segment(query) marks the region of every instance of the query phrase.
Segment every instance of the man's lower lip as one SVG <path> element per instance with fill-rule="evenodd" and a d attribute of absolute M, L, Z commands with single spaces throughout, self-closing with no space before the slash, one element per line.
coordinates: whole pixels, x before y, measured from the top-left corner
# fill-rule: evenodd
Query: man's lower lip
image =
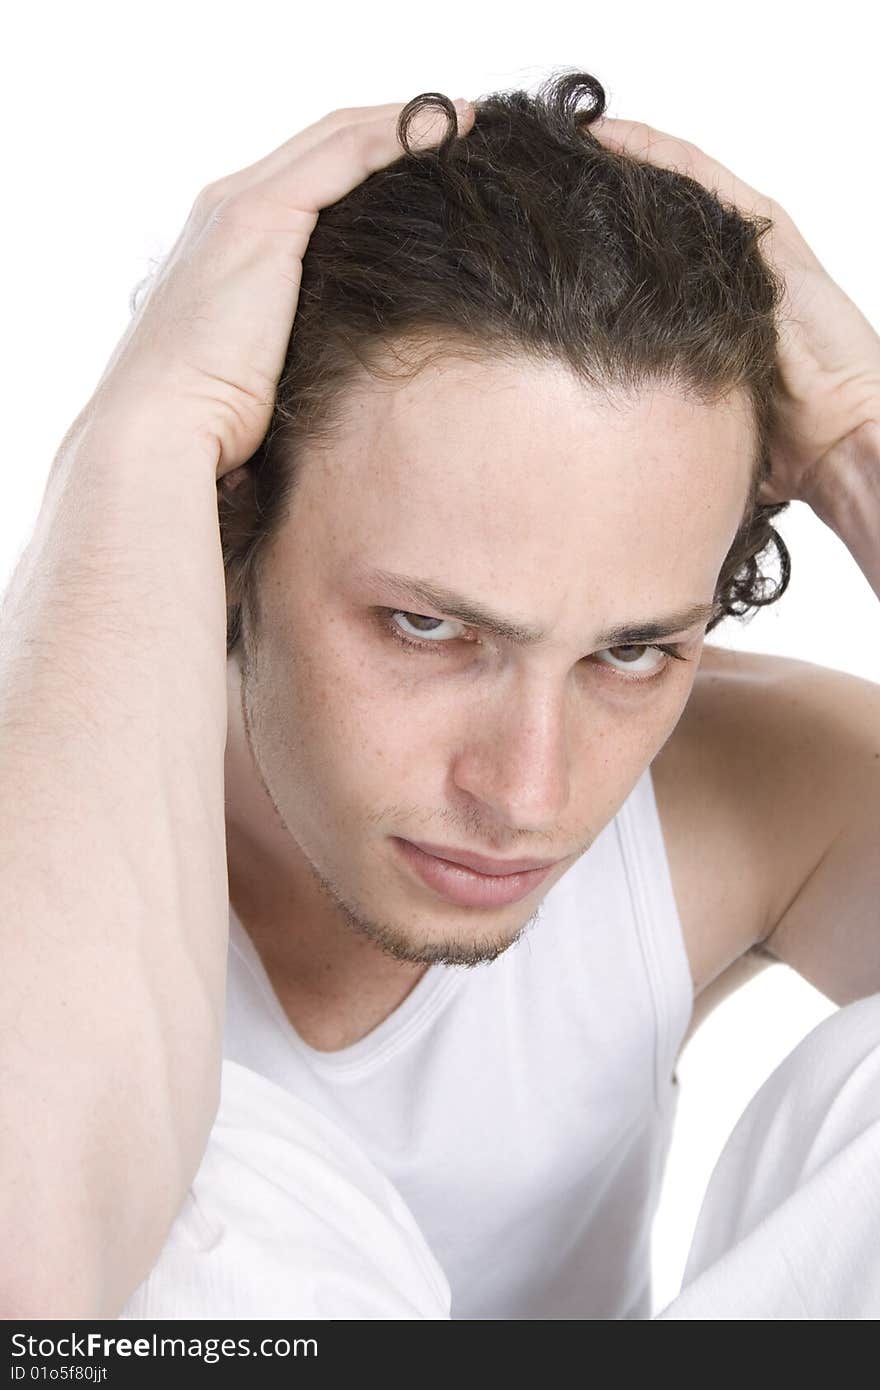
<path fill-rule="evenodd" d="M 552 864 L 543 868 L 506 875 L 487 875 L 426 853 L 407 841 L 393 836 L 396 845 L 410 866 L 426 884 L 449 901 L 463 907 L 489 907 L 502 906 L 519 900 L 535 889 L 551 872 L 556 865 Z"/>

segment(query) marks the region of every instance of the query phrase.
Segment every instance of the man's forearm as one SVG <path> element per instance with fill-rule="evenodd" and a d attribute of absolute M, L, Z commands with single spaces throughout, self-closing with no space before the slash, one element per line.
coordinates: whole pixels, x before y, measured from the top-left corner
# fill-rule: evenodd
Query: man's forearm
<path fill-rule="evenodd" d="M 880 599 L 880 402 L 874 417 L 840 443 L 828 461 L 823 490 L 810 498 L 810 504 L 823 521 L 830 526 L 849 549 L 876 594 Z"/>
<path fill-rule="evenodd" d="M 218 1102 L 228 910 L 224 808 L 224 754 L 226 737 L 225 596 L 213 466 L 208 448 L 164 427 L 160 408 L 149 423 L 80 417 L 56 456 L 37 524 L 0 607 L 0 1165 L 0 1315 L 26 1317 L 114 1316 L 152 1265 L 199 1162 Z"/>

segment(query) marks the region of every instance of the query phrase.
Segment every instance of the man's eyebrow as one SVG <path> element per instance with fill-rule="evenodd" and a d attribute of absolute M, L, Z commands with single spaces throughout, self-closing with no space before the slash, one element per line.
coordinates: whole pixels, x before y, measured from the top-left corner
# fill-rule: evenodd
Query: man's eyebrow
<path fill-rule="evenodd" d="M 440 610 L 446 615 L 468 625 L 477 627 L 519 646 L 537 645 L 544 641 L 548 635 L 545 629 L 497 614 L 471 599 L 433 582 L 376 568 L 362 570 L 362 578 L 377 580 L 406 601 Z M 599 649 L 620 645 L 649 643 L 709 620 L 717 610 L 713 599 L 707 602 L 697 602 L 674 614 L 618 625 L 598 635 L 595 640 Z"/>

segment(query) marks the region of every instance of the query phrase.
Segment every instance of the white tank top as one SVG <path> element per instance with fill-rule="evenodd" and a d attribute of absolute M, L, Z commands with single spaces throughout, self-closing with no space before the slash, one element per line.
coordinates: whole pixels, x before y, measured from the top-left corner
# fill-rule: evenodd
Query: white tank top
<path fill-rule="evenodd" d="M 692 985 L 651 778 L 647 768 L 618 812 L 585 853 L 549 891 L 530 930 L 495 961 L 474 967 L 433 964 L 393 1013 L 357 1043 L 332 1053 L 316 1050 L 301 1040 L 280 1005 L 252 942 L 231 908 L 224 1056 L 269 1078 L 341 1125 L 400 1191 L 450 1283 L 452 1319 L 643 1319 L 651 1317 L 651 1231 L 677 1103 L 674 1062 L 692 1013 Z"/>

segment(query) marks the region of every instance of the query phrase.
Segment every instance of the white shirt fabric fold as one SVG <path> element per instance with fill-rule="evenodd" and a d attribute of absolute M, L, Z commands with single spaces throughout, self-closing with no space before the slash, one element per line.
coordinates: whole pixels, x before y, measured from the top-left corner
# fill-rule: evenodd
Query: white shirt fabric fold
<path fill-rule="evenodd" d="M 260 1075 L 228 1060 L 222 1066 L 220 1104 L 203 1161 L 156 1265 L 122 1310 L 119 1319 L 448 1319 L 451 1299 L 448 1282 L 402 1198 L 390 1182 L 336 1123 Z"/>
<path fill-rule="evenodd" d="M 763 1084 L 735 1126 L 712 1173 L 693 1236 L 679 1296 L 655 1317 L 659 1319 L 697 1319 L 872 1320 L 880 1317 L 880 993 L 841 1008 L 811 1031 Z"/>

